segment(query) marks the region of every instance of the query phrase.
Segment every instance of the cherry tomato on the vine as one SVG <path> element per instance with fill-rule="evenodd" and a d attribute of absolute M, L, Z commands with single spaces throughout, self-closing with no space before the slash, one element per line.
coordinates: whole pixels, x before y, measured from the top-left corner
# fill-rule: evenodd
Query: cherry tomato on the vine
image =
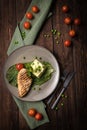
<path fill-rule="evenodd" d="M 19 71 L 25 66 L 21 63 L 17 63 L 19 64 L 16 64 L 16 69 Z"/>

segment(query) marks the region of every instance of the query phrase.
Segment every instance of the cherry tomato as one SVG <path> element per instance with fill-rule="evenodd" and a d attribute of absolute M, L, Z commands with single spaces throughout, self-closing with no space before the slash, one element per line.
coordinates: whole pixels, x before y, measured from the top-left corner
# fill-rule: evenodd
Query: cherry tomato
<path fill-rule="evenodd" d="M 76 33 L 75 30 L 70 30 L 69 33 L 70 36 L 73 37 L 77 34 Z"/>
<path fill-rule="evenodd" d="M 16 69 L 19 71 L 25 66 L 21 63 L 17 63 L 19 64 L 16 64 Z"/>
<path fill-rule="evenodd" d="M 39 8 L 36 6 L 32 6 L 32 10 L 34 13 L 38 13 L 39 12 Z"/>
<path fill-rule="evenodd" d="M 71 24 L 71 20 L 72 21 L 70 17 L 66 17 L 64 20 L 64 23 L 67 24 Z"/>
<path fill-rule="evenodd" d="M 81 22 L 79 18 L 75 18 L 74 21 L 75 26 L 76 25 L 80 25 Z"/>
<path fill-rule="evenodd" d="M 33 116 L 35 116 L 37 112 L 36 113 L 36 109 L 32 108 L 28 110 L 28 112 L 29 116 L 35 117 Z"/>
<path fill-rule="evenodd" d="M 30 22 L 26 21 L 24 23 L 24 28 L 26 29 L 30 29 L 31 27 L 31 26 Z"/>
<path fill-rule="evenodd" d="M 65 42 L 64 40 L 64 44 L 67 48 L 68 47 L 71 45 L 71 41 L 70 40 L 66 40 Z"/>
<path fill-rule="evenodd" d="M 38 120 L 42 120 L 43 116 L 41 113 L 37 113 L 35 116 L 35 119 Z"/>
<path fill-rule="evenodd" d="M 66 13 L 69 11 L 69 7 L 67 5 L 63 5 L 65 6 L 62 6 L 62 10 L 65 14 Z"/>
<path fill-rule="evenodd" d="M 33 14 L 29 12 L 26 13 L 26 18 L 31 19 L 29 20 L 33 19 Z"/>

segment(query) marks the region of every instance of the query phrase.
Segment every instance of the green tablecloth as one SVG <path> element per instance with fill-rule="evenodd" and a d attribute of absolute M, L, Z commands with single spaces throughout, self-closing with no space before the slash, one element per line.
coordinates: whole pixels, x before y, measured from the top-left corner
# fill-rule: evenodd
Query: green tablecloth
<path fill-rule="evenodd" d="M 52 0 L 32 0 L 31 5 L 30 3 L 28 10 L 26 10 L 31 12 L 31 8 L 33 5 L 37 5 L 39 8 L 40 9 L 39 13 L 36 14 L 32 12 L 34 16 L 34 19 L 30 21 L 32 25 L 31 29 L 28 30 L 24 29 L 23 25 L 24 21 L 28 21 L 24 15 L 24 17 L 21 22 L 17 26 L 14 33 L 9 47 L 7 53 L 9 55 L 16 49 L 22 46 L 26 45 L 30 45 L 34 43 L 37 35 L 42 25 L 46 19 L 48 15 L 50 7 L 52 3 Z M 45 107 L 45 105 L 42 101 L 34 102 L 28 102 L 22 101 L 13 96 L 14 99 L 20 110 L 27 122 L 30 128 L 33 129 L 47 122 L 49 122 L 49 120 L 45 110 L 46 105 Z M 35 108 L 40 112 L 42 113 L 44 118 L 40 121 L 36 121 L 35 119 L 28 116 L 27 112 L 29 108 Z"/>

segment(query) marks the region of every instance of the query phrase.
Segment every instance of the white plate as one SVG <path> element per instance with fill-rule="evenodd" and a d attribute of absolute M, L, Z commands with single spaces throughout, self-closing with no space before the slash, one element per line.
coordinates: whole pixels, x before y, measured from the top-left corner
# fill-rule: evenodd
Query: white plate
<path fill-rule="evenodd" d="M 25 101 L 39 101 L 44 99 L 52 93 L 55 89 L 59 81 L 60 72 L 59 67 L 59 63 L 58 65 L 57 61 L 51 52 L 44 48 L 40 46 L 34 45 L 30 46 L 25 46 L 18 49 L 13 52 L 8 58 L 5 64 L 4 69 L 4 77 L 6 85 L 12 94 L 18 98 Z M 16 87 L 10 85 L 7 79 L 6 78 L 6 73 L 9 67 L 17 63 L 18 63 L 22 62 L 20 63 L 28 62 L 34 60 L 35 57 L 41 57 L 43 61 L 46 61 L 50 63 L 53 67 L 55 71 L 52 75 L 51 79 L 46 82 L 40 86 L 41 90 L 35 89 L 37 90 L 33 90 L 31 89 L 28 94 L 24 97 L 23 98 L 19 98 L 18 93 L 18 91 Z M 25 59 L 23 58 L 26 57 Z"/>

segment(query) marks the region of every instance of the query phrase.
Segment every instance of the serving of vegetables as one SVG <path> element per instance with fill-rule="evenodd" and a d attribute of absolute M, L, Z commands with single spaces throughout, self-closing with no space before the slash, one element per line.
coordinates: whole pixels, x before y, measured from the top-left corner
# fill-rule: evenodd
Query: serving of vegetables
<path fill-rule="evenodd" d="M 38 77 L 33 74 L 33 70 L 31 66 L 33 62 L 32 60 L 31 62 L 25 63 L 20 63 L 13 65 L 7 70 L 6 77 L 8 81 L 12 86 L 17 87 L 18 87 L 17 80 L 17 76 L 19 72 L 22 68 L 25 68 L 27 71 L 28 76 L 32 77 L 33 80 L 32 87 L 36 85 L 40 85 L 44 83 L 50 79 L 54 70 L 51 64 L 45 61 L 41 61 L 39 62 L 45 66 L 45 69 L 43 73 L 40 77 Z M 40 69 L 42 68 L 38 67 L 38 71 L 40 71 Z"/>

